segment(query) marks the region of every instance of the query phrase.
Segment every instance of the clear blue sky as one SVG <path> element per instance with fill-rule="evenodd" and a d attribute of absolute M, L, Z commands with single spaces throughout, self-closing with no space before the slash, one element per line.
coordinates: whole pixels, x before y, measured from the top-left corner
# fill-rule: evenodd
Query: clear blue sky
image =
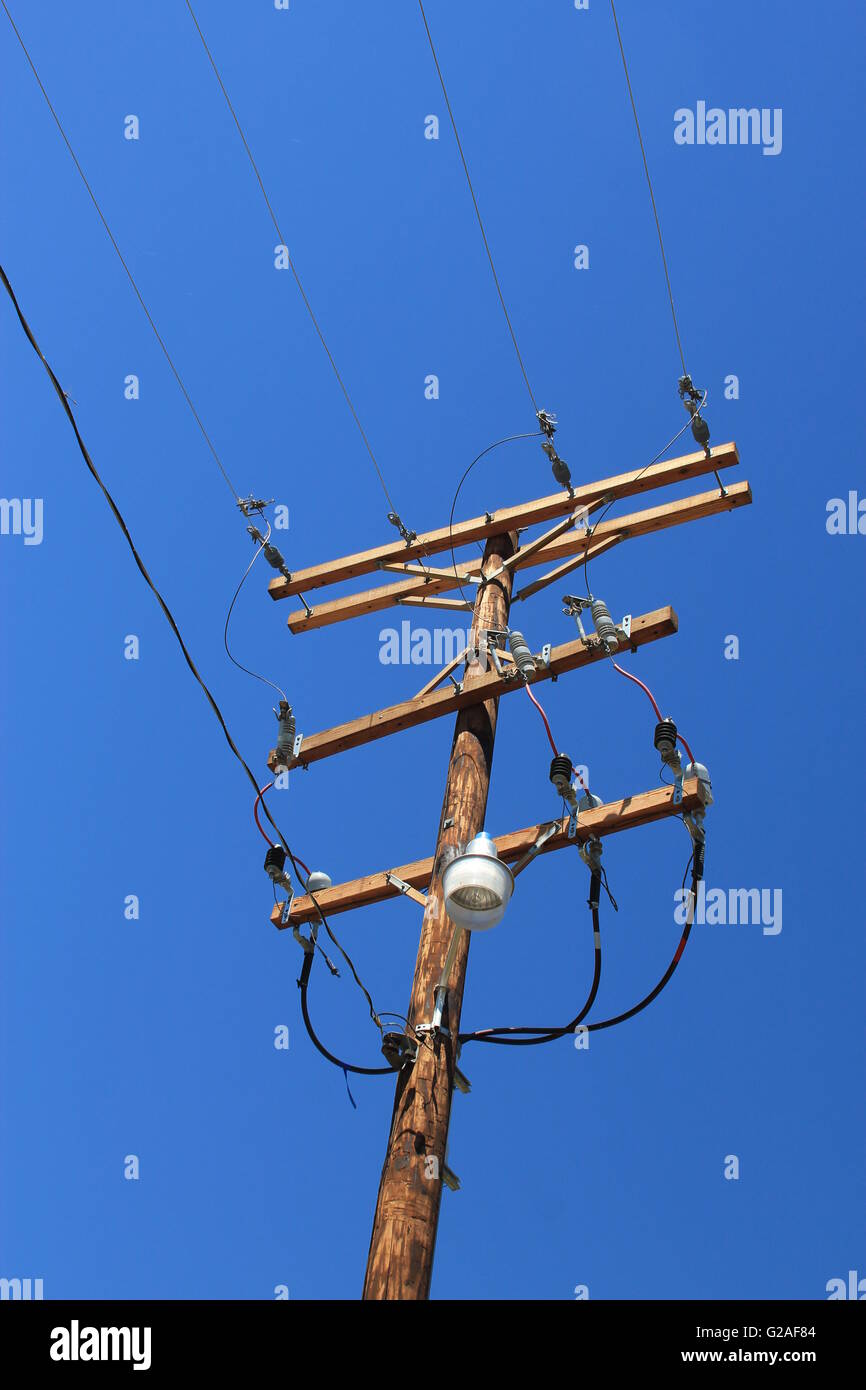
<path fill-rule="evenodd" d="M 708 398 L 713 441 L 737 440 L 754 506 L 620 547 L 594 567 L 593 584 L 617 616 L 673 603 L 681 631 L 631 659 L 713 773 L 707 885 L 783 890 L 783 927 L 697 926 L 671 987 L 637 1020 L 593 1037 L 591 1048 L 465 1049 L 472 1095 L 455 1097 L 449 1158 L 464 1188 L 443 1198 L 433 1296 L 567 1299 L 584 1283 L 593 1297 L 824 1297 L 827 1280 L 866 1268 L 863 1234 L 863 536 L 827 534 L 827 501 L 866 489 L 858 402 L 864 351 L 861 7 L 745 3 L 652 6 L 621 0 L 620 16 L 657 191 L 689 368 Z M 51 386 L 3 298 L 3 497 L 44 499 L 43 543 L 0 536 L 3 594 L 2 1276 L 43 1277 L 46 1297 L 273 1298 L 355 1298 L 360 1290 L 394 1087 L 387 1077 L 345 1082 L 308 1044 L 299 1016 L 297 943 L 274 930 L 250 792 L 83 462 Z M 304 281 L 404 518 L 417 531 L 444 523 L 460 472 L 488 442 L 533 427 L 415 5 L 199 0 L 197 12 L 244 125 Z M 291 529 L 278 537 L 292 569 L 392 539 L 383 495 L 288 274 L 273 269 L 274 231 L 184 4 L 18 4 L 12 11 L 87 174 L 234 482 L 290 506 Z M 579 482 L 645 464 L 680 425 L 679 366 L 649 204 L 608 5 L 429 2 L 428 11 L 514 324 L 539 401 L 560 416 L 559 448 Z M 0 15 L 3 262 L 36 334 L 75 405 L 82 432 L 251 764 L 263 772 L 274 729 L 270 692 L 229 665 L 221 644 L 226 604 L 251 555 L 250 541 L 93 210 L 5 17 Z M 319 764 L 271 799 L 297 853 L 339 881 L 431 853 L 452 729 L 445 719 Z M 572 1016 L 591 972 L 584 866 L 563 852 L 527 871 L 501 928 L 472 944 L 464 1026 Z M 398 612 L 292 638 L 259 568 L 242 595 L 232 628 L 237 655 L 287 686 L 303 731 L 313 732 L 412 695 L 432 672 L 380 663 L 380 634 Z M 602 911 L 606 946 L 597 1017 L 629 1007 L 660 977 L 680 936 L 673 909 L 689 846 L 681 827 L 671 822 L 608 840 L 604 857 L 621 912 Z M 543 688 L 556 735 L 607 800 L 656 785 L 652 711 L 637 689 L 600 666 Z M 542 727 L 525 699 L 503 700 L 486 828 L 498 834 L 555 814 Z M 381 1009 L 405 1010 L 419 927 L 418 908 L 402 900 L 334 920 Z M 697 106 L 783 108 L 783 150 L 676 145 L 673 112 Z M 534 441 L 497 451 L 474 471 L 459 505 L 464 516 L 553 491 L 549 466 Z M 352 980 L 315 969 L 310 999 L 321 1034 L 337 1052 L 376 1066 L 378 1037 Z M 574 635 L 554 588 L 519 612 L 533 648 Z M 439 142 L 423 138 L 427 114 L 443 119 Z M 140 1157 L 140 1181 L 123 1179 L 125 1155 Z M 573 269 L 574 245 L 589 245 L 590 269 Z M 140 400 L 124 400 L 124 377 L 140 376 Z M 126 895 L 140 896 L 140 920 L 124 920 Z M 288 1053 L 272 1046 L 277 1025 L 290 1027 Z M 140 638 L 140 660 L 124 660 L 126 635 Z M 140 118 L 140 140 L 123 139 L 128 114 Z M 739 376 L 740 399 L 723 399 L 727 375 Z M 739 1157 L 740 1179 L 724 1180 L 726 1155 Z"/>

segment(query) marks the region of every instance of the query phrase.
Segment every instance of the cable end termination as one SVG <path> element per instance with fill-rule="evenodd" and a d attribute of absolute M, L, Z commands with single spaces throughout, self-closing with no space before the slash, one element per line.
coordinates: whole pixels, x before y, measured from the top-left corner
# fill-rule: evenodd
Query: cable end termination
<path fill-rule="evenodd" d="M 557 427 L 557 421 L 555 415 L 541 408 L 536 413 L 540 428 L 545 437 L 541 447 L 551 462 L 553 474 L 557 482 L 572 494 L 573 488 L 570 471 L 567 464 L 558 454 L 553 442 L 553 436 Z"/>

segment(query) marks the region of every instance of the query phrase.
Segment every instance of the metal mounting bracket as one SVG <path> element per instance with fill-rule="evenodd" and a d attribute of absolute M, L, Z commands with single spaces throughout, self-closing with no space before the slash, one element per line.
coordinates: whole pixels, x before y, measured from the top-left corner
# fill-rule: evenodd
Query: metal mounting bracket
<path fill-rule="evenodd" d="M 424 908 L 427 904 L 427 896 L 400 878 L 389 870 L 385 875 L 386 881 L 393 886 L 399 889 L 401 894 L 409 897 Z"/>
<path fill-rule="evenodd" d="M 554 821 L 549 823 L 539 835 L 533 845 L 511 868 L 512 876 L 516 877 L 533 860 L 543 847 L 546 842 L 559 830 L 560 821 Z"/>

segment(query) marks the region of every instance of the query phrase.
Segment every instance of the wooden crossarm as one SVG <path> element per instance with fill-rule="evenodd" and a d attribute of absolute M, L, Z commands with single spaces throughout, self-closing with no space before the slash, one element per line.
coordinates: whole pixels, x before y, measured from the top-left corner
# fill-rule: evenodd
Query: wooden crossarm
<path fill-rule="evenodd" d="M 580 842 L 594 836 L 601 837 L 701 808 L 704 803 L 701 785 L 695 778 L 684 782 L 682 802 L 674 804 L 672 787 L 665 786 L 579 813 L 577 836 Z M 376 873 L 334 886 L 315 895 L 321 911 L 328 916 L 401 896 L 402 890 L 388 880 L 389 873 L 415 890 L 424 891 L 432 880 L 433 858 L 427 858 L 387 871 Z M 514 863 L 531 849 L 545 825 L 540 824 L 497 837 L 495 841 L 500 858 L 507 863 Z M 296 926 L 317 920 L 316 908 L 309 896 L 298 896 L 293 901 L 288 921 L 282 922 L 282 907 L 274 907 L 270 920 L 276 927 Z M 567 835 L 568 818 L 564 818 L 555 833 L 539 850 L 539 855 L 576 845 Z"/>
<path fill-rule="evenodd" d="M 522 687 L 522 680 L 513 674 L 487 671 L 458 690 L 451 686 L 438 689 L 303 739 L 299 756 L 288 763 L 289 767 L 304 766 L 341 752 L 452 713 L 468 705 L 480 703 Z M 533 683 L 591 664 L 605 657 L 604 649 L 595 644 L 576 640 L 554 648 L 551 653 L 549 664 L 536 672 Z M 672 608 L 665 607 L 632 619 L 629 646 L 633 649 L 677 632 L 677 618 Z M 267 764 L 273 773 L 282 766 L 276 751 L 271 750 Z"/>
<path fill-rule="evenodd" d="M 747 481 L 733 484 L 724 495 L 716 490 L 601 522 L 588 533 L 571 529 L 551 540 L 540 549 L 532 542 L 512 557 L 514 570 L 532 566 L 555 564 L 567 557 L 582 554 L 589 540 L 592 546 L 614 538 L 616 543 L 733 509 L 751 503 L 751 491 Z M 310 610 L 296 610 L 289 615 L 288 626 L 294 634 L 330 625 L 406 602 L 409 597 L 430 598 L 456 587 L 478 573 L 478 561 L 464 561 L 444 569 L 429 569 L 424 577 L 417 576 L 318 605 Z"/>
<path fill-rule="evenodd" d="M 564 515 L 581 506 L 593 507 L 604 497 L 623 498 L 736 465 L 739 461 L 736 445 L 732 442 L 713 448 L 709 460 L 702 451 L 661 462 L 643 470 L 638 469 L 577 487 L 572 493 L 562 491 L 546 497 L 493 512 L 421 535 L 410 545 L 397 541 L 322 564 L 295 571 L 288 582 L 283 576 L 272 579 L 268 593 L 276 600 L 376 572 L 382 565 L 423 560 L 432 555 L 512 530 L 520 530 Z"/>

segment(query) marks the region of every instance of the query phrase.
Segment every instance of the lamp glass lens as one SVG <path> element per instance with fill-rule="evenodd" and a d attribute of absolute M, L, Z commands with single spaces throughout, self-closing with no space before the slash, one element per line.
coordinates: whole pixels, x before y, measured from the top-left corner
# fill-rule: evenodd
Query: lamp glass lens
<path fill-rule="evenodd" d="M 456 890 L 452 895 L 452 900 L 460 906 L 470 910 L 479 911 L 489 910 L 498 907 L 502 901 L 501 895 L 488 887 L 473 885 L 467 885 Z"/>

